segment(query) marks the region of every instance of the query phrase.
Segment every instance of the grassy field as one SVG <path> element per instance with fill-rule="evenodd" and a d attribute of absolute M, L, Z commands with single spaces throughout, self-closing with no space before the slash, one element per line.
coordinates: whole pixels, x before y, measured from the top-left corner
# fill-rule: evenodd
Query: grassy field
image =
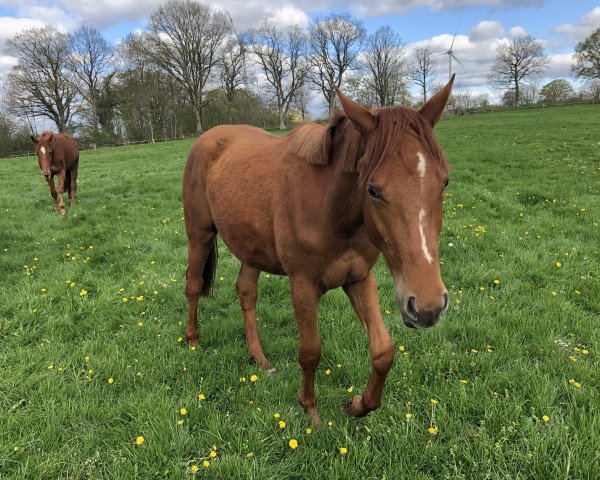
<path fill-rule="evenodd" d="M 296 401 L 301 373 L 297 361 L 297 335 L 286 278 L 262 275 L 260 283 L 259 322 L 266 354 L 279 371 L 270 377 L 248 361 L 242 320 L 234 286 L 239 265 L 221 243 L 214 298 L 201 303 L 200 349 L 190 352 L 184 338 L 187 304 L 183 293 L 187 251 L 181 204 L 181 176 L 190 141 L 82 152 L 78 204 L 61 217 L 53 212 L 48 190 L 33 157 L 0 161 L 0 478 L 47 479 L 219 478 L 224 479 L 600 479 L 600 279 L 600 106 L 572 106 L 448 118 L 442 121 L 436 131 L 452 167 L 440 240 L 443 278 L 452 298 L 450 310 L 438 327 L 425 331 L 408 330 L 399 320 L 392 281 L 381 260 L 376 269 L 384 317 L 398 350 L 380 409 L 361 420 L 346 417 L 343 401 L 363 389 L 370 369 L 367 338 L 342 291 L 331 291 L 322 300 L 319 325 L 324 349 L 315 387 L 324 428 L 308 432 L 308 420 Z"/>

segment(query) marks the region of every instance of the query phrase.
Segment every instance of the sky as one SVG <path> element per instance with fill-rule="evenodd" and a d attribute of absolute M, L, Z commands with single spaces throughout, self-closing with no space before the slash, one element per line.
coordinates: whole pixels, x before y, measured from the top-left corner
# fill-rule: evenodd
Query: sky
<path fill-rule="evenodd" d="M 488 88 L 487 80 L 499 43 L 523 35 L 530 35 L 540 41 L 550 59 L 550 67 L 540 85 L 555 78 L 566 78 L 578 87 L 570 72 L 575 45 L 600 26 L 600 0 L 325 0 L 293 0 L 277 2 L 256 0 L 204 0 L 204 4 L 228 11 L 238 32 L 257 25 L 264 19 L 274 20 L 281 25 L 299 24 L 304 27 L 312 20 L 334 13 L 348 13 L 363 21 L 368 33 L 373 33 L 379 26 L 390 25 L 407 44 L 407 53 L 409 61 L 416 46 L 429 45 L 435 54 L 437 62 L 435 80 L 442 82 L 448 79 L 448 58 L 445 54 L 454 38 L 453 52 L 463 66 L 453 65 L 457 75 L 457 87 L 476 93 L 490 92 L 492 101 L 499 95 Z M 129 33 L 145 27 L 150 15 L 164 0 L 0 0 L 0 81 L 15 63 L 14 59 L 4 54 L 5 41 L 23 29 L 48 23 L 70 32 L 84 24 L 100 29 L 108 40 L 116 44 Z"/>

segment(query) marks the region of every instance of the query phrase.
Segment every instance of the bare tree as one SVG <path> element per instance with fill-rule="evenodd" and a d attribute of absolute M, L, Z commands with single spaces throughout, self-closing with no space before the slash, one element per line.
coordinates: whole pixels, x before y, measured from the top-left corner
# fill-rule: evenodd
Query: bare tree
<path fill-rule="evenodd" d="M 427 94 L 430 87 L 430 82 L 433 76 L 433 71 L 436 65 L 436 62 L 432 55 L 432 49 L 428 46 L 420 46 L 415 49 L 416 62 L 413 67 L 411 73 L 411 77 L 413 81 L 419 88 L 422 94 L 423 104 L 427 102 Z"/>
<path fill-rule="evenodd" d="M 255 56 L 259 65 L 267 80 L 270 92 L 274 95 L 277 106 L 280 130 L 286 128 L 285 119 L 295 95 L 305 82 L 308 68 L 304 58 L 306 43 L 306 37 L 298 26 L 294 26 L 287 29 L 280 29 L 275 22 L 265 20 L 259 28 L 250 30 L 247 34 L 245 42 L 248 48 Z"/>
<path fill-rule="evenodd" d="M 145 55 L 150 61 L 175 78 L 186 90 L 196 118 L 196 134 L 202 134 L 202 114 L 205 91 L 213 70 L 222 57 L 227 36 L 232 32 L 232 26 L 226 13 L 212 9 L 192 0 L 170 0 L 151 15 L 148 32 L 143 43 Z"/>
<path fill-rule="evenodd" d="M 520 105 L 521 101 L 521 95 L 520 88 L 523 81 L 534 79 L 543 73 L 548 67 L 549 60 L 545 54 L 541 43 L 530 36 L 525 36 L 521 37 L 516 37 L 513 41 L 501 43 L 497 48 L 497 54 L 495 62 L 492 67 L 488 82 L 494 87 L 500 89 L 510 89 L 514 94 L 514 99 L 515 105 Z"/>
<path fill-rule="evenodd" d="M 54 122 L 59 132 L 64 132 L 68 130 L 79 105 L 77 100 L 78 90 L 68 68 L 70 53 L 69 37 L 52 26 L 28 28 L 7 41 L 5 53 L 17 58 L 17 64 L 8 75 L 8 102 L 12 112 L 20 116 L 45 117 Z"/>
<path fill-rule="evenodd" d="M 366 44 L 367 48 L 363 55 L 362 61 L 368 72 L 366 79 L 367 84 L 374 92 L 378 106 L 390 106 L 395 104 L 399 101 L 405 100 L 407 94 L 404 78 L 407 73 L 407 69 L 404 57 L 406 44 L 402 41 L 401 37 L 388 26 L 383 26 L 367 38 Z"/>
<path fill-rule="evenodd" d="M 576 77 L 584 77 L 588 79 L 600 79 L 600 28 L 598 28 L 582 41 L 577 44 L 575 48 L 575 62 L 572 67 L 572 70 Z"/>
<path fill-rule="evenodd" d="M 91 122 L 94 132 L 98 132 L 99 128 L 98 117 L 98 102 L 103 84 L 108 85 L 104 80 L 112 77 L 115 71 L 114 58 L 114 48 L 102 35 L 99 30 L 87 26 L 83 26 L 76 31 L 70 37 L 72 53 L 70 60 L 70 67 L 78 78 L 81 88 L 80 92 L 89 105 L 91 113 Z"/>
<path fill-rule="evenodd" d="M 227 109 L 228 123 L 233 123 L 231 109 L 232 105 L 235 99 L 235 95 L 239 88 L 248 82 L 248 77 L 245 60 L 246 56 L 246 49 L 242 41 L 236 38 L 231 38 L 227 43 L 224 54 L 219 62 L 220 70 L 220 75 L 227 103 Z"/>
<path fill-rule="evenodd" d="M 366 32 L 362 22 L 349 15 L 331 15 L 323 19 L 318 19 L 309 26 L 309 54 L 308 59 L 311 68 L 309 74 L 310 79 L 322 93 L 328 105 L 328 112 L 331 117 L 335 96 L 334 87 L 339 87 L 347 70 L 352 67 L 359 52 L 365 38 Z"/>

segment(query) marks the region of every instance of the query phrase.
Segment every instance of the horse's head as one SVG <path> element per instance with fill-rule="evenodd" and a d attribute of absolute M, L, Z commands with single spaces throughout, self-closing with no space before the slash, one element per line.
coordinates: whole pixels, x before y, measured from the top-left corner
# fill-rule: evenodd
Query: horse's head
<path fill-rule="evenodd" d="M 35 152 L 37 156 L 42 175 L 46 180 L 50 179 L 52 175 L 51 168 L 51 162 L 55 144 L 54 135 L 50 132 L 44 132 L 39 138 L 35 138 L 32 134 L 31 138 L 35 146 Z"/>
<path fill-rule="evenodd" d="M 439 146 L 433 135 L 433 128 L 441 116 L 452 88 L 453 79 L 418 111 L 400 107 L 370 110 L 354 102 L 338 92 L 344 112 L 362 138 L 364 153 L 358 164 L 360 183 L 363 193 L 363 219 L 370 241 L 382 251 L 395 282 L 397 298 L 404 322 L 408 327 L 430 327 L 435 325 L 448 308 L 449 296 L 441 278 L 438 253 L 438 239 L 442 223 L 442 202 L 444 189 L 448 182 L 448 166 Z"/>

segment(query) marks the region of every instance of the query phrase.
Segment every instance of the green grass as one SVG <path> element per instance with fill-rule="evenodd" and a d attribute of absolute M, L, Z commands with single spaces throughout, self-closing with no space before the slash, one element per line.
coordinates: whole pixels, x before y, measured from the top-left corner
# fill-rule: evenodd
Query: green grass
<path fill-rule="evenodd" d="M 191 352 L 183 342 L 187 305 L 183 292 L 187 249 L 181 210 L 181 176 L 190 141 L 82 152 L 78 204 L 62 217 L 53 212 L 48 190 L 33 157 L 0 161 L 0 206 L 0 478 L 97 478 L 342 479 L 600 479 L 599 318 L 600 106 L 573 106 L 448 118 L 439 124 L 436 132 L 452 166 L 440 244 L 444 282 L 451 294 L 452 307 L 438 327 L 425 331 L 408 330 L 399 322 L 392 281 L 382 261 L 375 267 L 386 324 L 400 350 L 388 378 L 382 407 L 361 420 L 346 417 L 343 401 L 363 389 L 370 369 L 368 340 L 342 291 L 331 291 L 322 300 L 319 322 L 324 351 L 315 386 L 324 427 L 307 435 L 308 419 L 297 403 L 300 375 L 297 363 L 297 335 L 286 278 L 261 276 L 258 315 L 264 349 L 279 373 L 270 377 L 248 362 L 243 325 L 234 286 L 239 264 L 221 244 L 214 298 L 201 303 L 201 349 Z M 215 444 L 218 454 L 208 468 L 201 466 Z M 287 424 L 283 431 L 277 426 L 276 411 Z M 291 438 L 298 439 L 298 449 L 287 446 Z M 146 440 L 140 447 L 134 444 L 139 434 Z"/>

